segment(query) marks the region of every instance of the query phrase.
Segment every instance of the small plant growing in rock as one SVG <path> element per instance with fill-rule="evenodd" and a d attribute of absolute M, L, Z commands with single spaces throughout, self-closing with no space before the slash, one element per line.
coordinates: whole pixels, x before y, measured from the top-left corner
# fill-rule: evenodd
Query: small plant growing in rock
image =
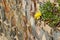
<path fill-rule="evenodd" d="M 58 24 L 60 20 L 60 7 L 56 7 L 56 4 L 48 2 L 47 2 L 42 5 L 40 5 L 40 10 L 42 13 L 42 20 L 49 24 L 51 27 L 56 27 Z"/>

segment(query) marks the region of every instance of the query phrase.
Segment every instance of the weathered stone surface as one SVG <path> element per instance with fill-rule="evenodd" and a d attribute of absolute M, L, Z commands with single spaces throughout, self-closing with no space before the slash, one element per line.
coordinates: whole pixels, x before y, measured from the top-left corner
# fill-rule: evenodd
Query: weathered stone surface
<path fill-rule="evenodd" d="M 36 6 L 39 4 L 40 0 L 39 1 L 39 2 L 36 0 L 0 0 L 0 40 L 52 40 L 52 38 L 53 36 L 53 40 L 60 40 L 60 33 L 58 30 L 57 32 L 55 31 L 52 32 L 52 34 L 50 34 L 52 28 L 50 28 L 47 24 L 45 25 L 43 21 L 37 20 L 37 22 L 34 18 L 34 16 L 33 16 L 38 9 L 40 7 Z M 42 0 L 42 2 L 45 1 L 43 2 L 47 1 L 45 0 L 46 1 Z M 52 35 L 52 36 L 51 36 L 51 35 Z"/>

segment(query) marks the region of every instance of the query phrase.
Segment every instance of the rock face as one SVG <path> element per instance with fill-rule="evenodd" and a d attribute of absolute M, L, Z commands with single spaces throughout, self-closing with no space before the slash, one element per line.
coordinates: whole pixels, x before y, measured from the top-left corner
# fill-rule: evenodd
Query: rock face
<path fill-rule="evenodd" d="M 56 40 L 60 40 L 60 31 L 55 32 L 57 31 L 55 31 L 51 32 L 52 28 L 51 29 L 48 25 L 44 25 L 44 22 L 39 20 L 35 21 L 37 20 L 35 20 L 33 14 L 34 16 L 35 11 L 37 11 L 37 7 L 39 7 L 37 5 L 38 1 L 36 0 L 0 0 L 0 40 L 53 40 L 51 39 Z"/>

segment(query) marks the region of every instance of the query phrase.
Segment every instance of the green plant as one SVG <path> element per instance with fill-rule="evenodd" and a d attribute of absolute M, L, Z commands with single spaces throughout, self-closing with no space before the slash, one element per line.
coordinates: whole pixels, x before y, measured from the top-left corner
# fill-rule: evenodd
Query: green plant
<path fill-rule="evenodd" d="M 57 1 L 60 5 L 60 0 L 58 0 Z"/>
<path fill-rule="evenodd" d="M 40 10 L 42 13 L 42 20 L 48 22 L 46 21 L 50 21 L 47 23 L 52 27 L 56 27 L 57 24 L 60 20 L 60 7 L 56 7 L 54 3 L 53 4 L 49 2 L 47 2 L 42 5 L 40 5 Z"/>

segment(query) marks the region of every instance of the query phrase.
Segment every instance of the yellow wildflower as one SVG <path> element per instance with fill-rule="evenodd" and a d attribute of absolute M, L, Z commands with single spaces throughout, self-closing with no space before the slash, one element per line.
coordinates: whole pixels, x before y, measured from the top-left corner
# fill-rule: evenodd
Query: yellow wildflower
<path fill-rule="evenodd" d="M 39 19 L 41 15 L 42 15 L 40 11 L 37 11 L 34 16 L 35 19 Z"/>

